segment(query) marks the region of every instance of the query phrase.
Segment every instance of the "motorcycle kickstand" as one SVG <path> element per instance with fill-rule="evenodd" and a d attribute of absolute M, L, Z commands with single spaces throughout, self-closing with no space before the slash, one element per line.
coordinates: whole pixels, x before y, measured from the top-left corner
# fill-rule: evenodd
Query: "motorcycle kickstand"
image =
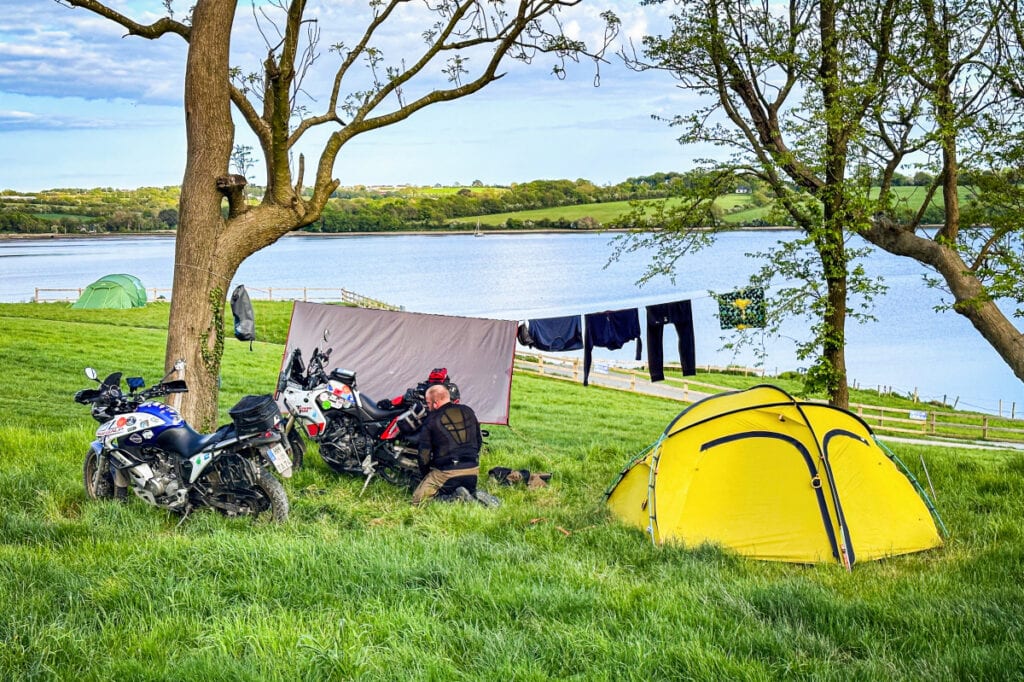
<path fill-rule="evenodd" d="M 375 475 L 375 472 L 371 472 L 366 478 L 363 486 L 360 492 L 359 497 L 361 497 L 367 488 L 369 484 Z"/>
<path fill-rule="evenodd" d="M 184 511 L 179 521 L 176 525 L 175 530 L 178 530 L 186 520 L 190 514 L 193 508 L 190 504 Z"/>

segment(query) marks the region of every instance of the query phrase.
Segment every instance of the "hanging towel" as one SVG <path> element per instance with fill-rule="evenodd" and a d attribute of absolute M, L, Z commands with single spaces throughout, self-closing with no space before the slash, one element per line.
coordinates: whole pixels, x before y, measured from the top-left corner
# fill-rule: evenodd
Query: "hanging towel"
<path fill-rule="evenodd" d="M 525 345 L 544 351 L 558 352 L 578 350 L 583 348 L 582 322 L 580 315 L 559 317 L 535 319 L 528 320 L 525 326 L 521 325 L 518 336 L 519 341 Z"/>
<path fill-rule="evenodd" d="M 642 344 L 638 308 L 627 309 L 585 314 L 584 372 L 583 385 L 588 385 L 588 377 L 591 364 L 593 347 L 597 346 L 615 350 L 620 348 L 630 341 L 637 339 L 636 360 L 641 360 Z"/>
<path fill-rule="evenodd" d="M 726 294 L 717 295 L 720 324 L 721 329 L 731 329 L 762 328 L 766 327 L 766 307 L 763 287 L 749 287 Z"/>
<path fill-rule="evenodd" d="M 692 317 L 692 307 L 690 300 L 646 306 L 648 364 L 651 382 L 664 380 L 663 358 L 663 334 L 664 326 L 670 323 L 674 325 L 678 338 L 679 357 L 683 376 L 692 376 L 696 374 L 694 333 Z"/>

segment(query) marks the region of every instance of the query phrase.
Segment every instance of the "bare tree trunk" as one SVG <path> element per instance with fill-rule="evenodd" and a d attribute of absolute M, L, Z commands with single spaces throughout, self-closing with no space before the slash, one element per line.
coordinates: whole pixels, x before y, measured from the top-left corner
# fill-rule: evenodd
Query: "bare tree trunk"
<path fill-rule="evenodd" d="M 183 413 L 196 429 L 210 430 L 217 425 L 217 388 L 223 344 L 223 318 L 228 287 L 234 270 L 218 259 L 217 239 L 225 227 L 221 212 L 222 196 L 217 187 L 217 178 L 226 175 L 234 137 L 230 106 L 229 65 L 230 32 L 236 7 L 236 0 L 200 0 L 195 7 L 187 60 L 184 97 L 188 151 L 179 208 L 180 223 L 176 239 L 175 268 L 165 364 L 168 370 L 178 358 L 186 361 L 185 377 L 191 387 L 182 404 Z"/>

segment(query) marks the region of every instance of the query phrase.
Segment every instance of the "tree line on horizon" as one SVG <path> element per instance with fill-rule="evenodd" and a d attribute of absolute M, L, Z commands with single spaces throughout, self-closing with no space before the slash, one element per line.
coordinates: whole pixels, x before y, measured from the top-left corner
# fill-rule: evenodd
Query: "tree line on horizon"
<path fill-rule="evenodd" d="M 507 185 L 484 185 L 479 179 L 468 186 L 442 187 L 375 187 L 361 186 L 338 188 L 328 202 L 319 221 L 307 227 L 303 231 L 327 233 L 399 231 L 413 229 L 450 229 L 452 221 L 479 216 L 579 205 L 668 198 L 694 182 L 699 171 L 681 172 L 661 172 L 630 178 L 613 185 L 597 185 L 588 180 L 537 180 Z M 107 188 L 79 189 L 53 189 L 35 193 L 21 193 L 10 190 L 0 191 L 0 233 L 31 234 L 73 233 L 132 233 L 174 230 L 178 225 L 179 186 L 130 190 Z M 534 227 L 572 229 L 588 229 L 602 226 L 595 221 L 540 217 L 527 222 L 511 219 L 505 224 L 508 229 Z M 755 181 L 740 182 L 733 190 L 750 195 L 753 205 L 769 205 L 772 201 L 765 188 Z M 911 176 L 900 175 L 898 184 L 906 186 L 927 186 L 933 178 L 923 171 Z M 250 201 L 259 201 L 263 188 L 257 186 L 249 187 Z M 934 222 L 942 221 L 942 206 L 933 206 Z M 762 219 L 740 224 L 754 226 L 765 224 Z"/>

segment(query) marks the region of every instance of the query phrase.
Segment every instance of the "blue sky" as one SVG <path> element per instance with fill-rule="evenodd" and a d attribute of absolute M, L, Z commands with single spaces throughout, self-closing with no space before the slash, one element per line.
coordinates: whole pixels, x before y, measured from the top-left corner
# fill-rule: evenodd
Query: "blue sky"
<path fill-rule="evenodd" d="M 153 41 L 123 36 L 124 30 L 84 10 L 65 7 L 52 0 L 7 0 L 0 32 L 0 189 L 31 191 L 60 187 L 135 187 L 179 184 L 185 160 L 182 97 L 185 45 L 176 35 Z M 617 183 L 631 176 L 690 168 L 694 154 L 676 143 L 673 130 L 650 116 L 683 112 L 688 100 L 666 73 L 631 73 L 612 55 L 602 68 L 600 87 L 594 87 L 594 69 L 588 64 L 572 65 L 563 81 L 551 75 L 552 58 L 540 57 L 532 66 L 510 63 L 508 76 L 469 98 L 431 106 L 403 122 L 356 138 L 341 151 L 333 173 L 344 184 L 512 183 L 537 179 L 586 178 L 598 184 Z M 568 32 L 587 39 L 596 34 L 598 12 L 612 7 L 623 20 L 623 39 L 654 31 L 666 10 L 618 0 L 586 1 L 563 16 Z M 363 1 L 321 0 L 316 6 L 321 27 L 344 25 L 367 4 Z M 116 0 L 110 4 L 140 21 L 151 21 L 162 12 L 161 0 Z M 258 32 L 234 34 L 232 62 L 259 55 L 263 49 Z M 395 49 L 418 41 L 422 24 L 397 22 L 385 45 Z M 249 2 L 239 1 L 239 23 L 252 15 Z M 308 170 L 315 161 L 316 143 L 306 149 Z M 242 134 L 236 142 L 257 146 Z M 323 67 L 322 78 L 334 72 Z"/>

